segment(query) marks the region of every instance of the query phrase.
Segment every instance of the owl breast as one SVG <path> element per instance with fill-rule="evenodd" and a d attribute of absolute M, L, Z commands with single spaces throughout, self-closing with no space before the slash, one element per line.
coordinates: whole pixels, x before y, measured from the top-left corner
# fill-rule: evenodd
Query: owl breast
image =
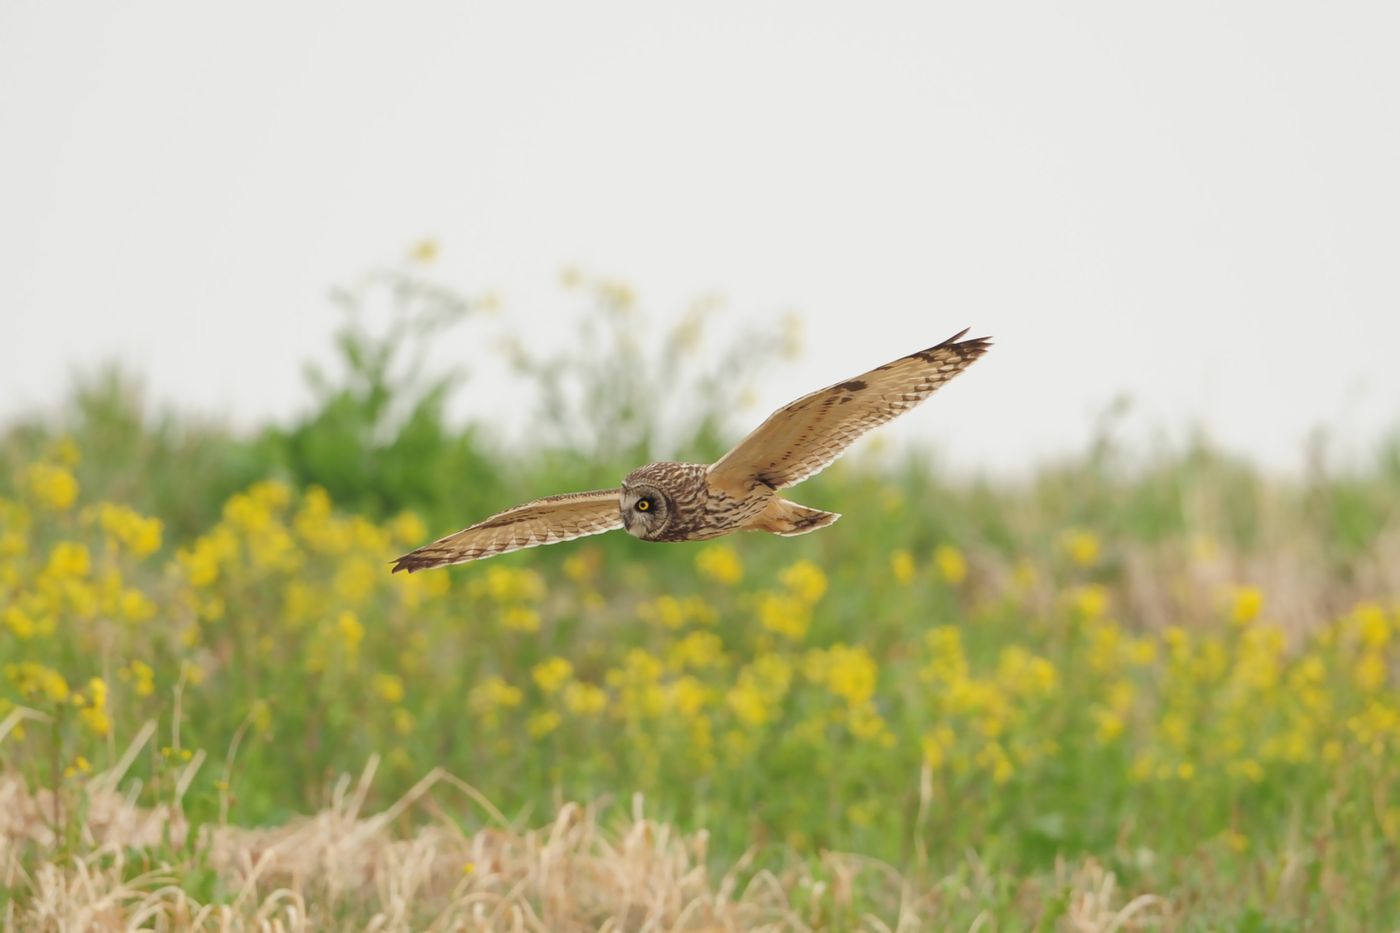
<path fill-rule="evenodd" d="M 642 483 L 653 485 L 665 493 L 670 514 L 669 520 L 663 529 L 647 538 L 656 541 L 693 541 L 717 537 L 739 529 L 763 511 L 774 494 L 771 488 L 760 484 L 748 494 L 737 497 L 711 486 L 707 479 L 708 465 L 671 462 L 657 462 L 637 469 L 624 480 L 624 486 Z"/>

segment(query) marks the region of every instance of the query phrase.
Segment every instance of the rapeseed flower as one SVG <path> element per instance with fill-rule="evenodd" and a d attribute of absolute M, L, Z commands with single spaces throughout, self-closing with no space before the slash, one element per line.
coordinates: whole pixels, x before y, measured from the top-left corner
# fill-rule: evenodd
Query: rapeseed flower
<path fill-rule="evenodd" d="M 959 586 L 965 581 L 968 573 L 968 568 L 966 560 L 962 552 L 954 546 L 945 544 L 936 548 L 934 552 L 934 562 L 944 580 L 954 586 Z"/>
<path fill-rule="evenodd" d="M 572 681 L 565 686 L 563 692 L 563 700 L 565 708 L 574 715 L 583 716 L 597 715 L 605 710 L 607 705 L 607 692 L 595 685 L 576 681 Z"/>
<path fill-rule="evenodd" d="M 909 551 L 902 549 L 898 549 L 891 554 L 891 571 L 897 582 L 907 585 L 912 582 L 916 574 L 916 569 L 913 557 Z"/>
<path fill-rule="evenodd" d="M 71 695 L 69 686 L 65 678 L 57 671 L 38 662 L 24 661 L 4 666 L 5 677 L 12 682 L 21 695 L 28 697 L 43 698 L 53 703 L 65 703 Z"/>
<path fill-rule="evenodd" d="M 395 674 L 378 673 L 373 676 L 371 683 L 372 689 L 381 699 L 390 704 L 398 704 L 404 701 L 405 695 L 405 689 L 402 679 Z"/>
<path fill-rule="evenodd" d="M 73 704 L 79 707 L 79 718 L 88 729 L 96 736 L 105 737 L 111 729 L 111 721 L 107 711 L 108 690 L 104 679 L 94 677 L 89 680 L 87 695 L 73 694 Z"/>
<path fill-rule="evenodd" d="M 763 628 L 794 641 L 800 641 L 805 638 L 811 623 L 811 612 L 810 603 L 796 596 L 772 593 L 763 593 L 758 598 L 757 605 L 759 621 Z"/>
<path fill-rule="evenodd" d="M 1082 568 L 1091 568 L 1098 562 L 1101 551 L 1100 540 L 1094 532 L 1081 528 L 1073 528 L 1062 533 L 1060 543 L 1063 550 L 1073 563 Z"/>
<path fill-rule="evenodd" d="M 1376 603 L 1363 603 L 1352 610 L 1351 623 L 1362 644 L 1368 648 L 1377 649 L 1384 647 L 1390 641 L 1391 629 L 1386 612 Z"/>
<path fill-rule="evenodd" d="M 702 576 L 728 586 L 736 584 L 743 579 L 743 567 L 737 552 L 731 547 L 721 544 L 705 545 L 697 554 L 695 560 L 696 567 Z"/>
<path fill-rule="evenodd" d="M 717 666 L 723 659 L 723 644 L 718 635 L 704 631 L 692 631 L 671 645 L 667 655 L 667 665 L 676 670 L 700 670 Z"/>
<path fill-rule="evenodd" d="M 134 659 L 120 670 L 118 676 L 122 681 L 131 683 L 134 694 L 140 697 L 149 697 L 155 692 L 155 677 L 154 670 L 142 660 Z"/>
<path fill-rule="evenodd" d="M 79 484 L 71 472 L 65 466 L 48 463 L 36 463 L 30 465 L 25 475 L 25 485 L 35 500 L 47 508 L 59 512 L 67 511 L 76 501 L 79 491 Z"/>
<path fill-rule="evenodd" d="M 1254 621 L 1259 615 L 1263 606 L 1263 594 L 1258 588 L 1250 586 L 1236 587 L 1232 595 L 1230 615 L 1233 621 L 1238 625 L 1246 625 Z"/>
<path fill-rule="evenodd" d="M 555 731 L 563 721 L 557 710 L 548 709 L 539 711 L 532 714 L 526 719 L 526 729 L 531 738 L 539 739 Z"/>
<path fill-rule="evenodd" d="M 794 597 L 807 606 L 812 606 L 821 600 L 828 588 L 827 577 L 820 567 L 808 560 L 800 560 L 787 568 L 779 574 L 779 579 Z"/>
<path fill-rule="evenodd" d="M 526 606 L 507 606 L 501 612 L 500 617 L 502 626 L 508 630 L 529 633 L 538 632 L 541 626 L 541 615 L 536 609 Z"/>
<path fill-rule="evenodd" d="M 542 693 L 546 695 L 551 695 L 558 692 L 571 678 L 573 671 L 573 666 L 567 659 L 560 657 L 554 657 L 535 665 L 531 670 L 532 677 Z"/>
<path fill-rule="evenodd" d="M 99 524 L 111 539 L 116 542 L 135 558 L 140 559 L 148 556 L 161 548 L 163 525 L 160 519 L 144 517 L 130 508 L 112 503 L 102 503 L 97 510 Z"/>

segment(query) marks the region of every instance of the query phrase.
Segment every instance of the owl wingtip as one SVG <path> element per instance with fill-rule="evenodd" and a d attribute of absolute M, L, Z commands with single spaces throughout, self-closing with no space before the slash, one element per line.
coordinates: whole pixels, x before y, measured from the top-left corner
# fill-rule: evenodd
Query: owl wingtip
<path fill-rule="evenodd" d="M 399 557 L 389 562 L 392 566 L 390 571 L 392 575 L 402 571 L 412 573 L 422 567 L 413 558 L 412 554 Z"/>
<path fill-rule="evenodd" d="M 979 355 L 983 353 L 993 345 L 991 336 L 986 336 L 964 339 L 965 335 L 971 330 L 966 327 L 930 350 L 954 348 L 965 353 L 973 353 Z"/>

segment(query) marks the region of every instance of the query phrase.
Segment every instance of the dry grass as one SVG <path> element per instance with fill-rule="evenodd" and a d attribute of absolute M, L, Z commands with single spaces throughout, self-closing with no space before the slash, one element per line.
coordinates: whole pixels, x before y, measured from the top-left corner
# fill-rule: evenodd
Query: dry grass
<path fill-rule="evenodd" d="M 372 760 L 357 782 L 343 778 L 329 807 L 314 815 L 271 828 L 203 827 L 194 846 L 185 847 L 190 827 L 177 806 L 140 809 L 113 788 L 112 774 L 93 778 L 78 796 L 85 804 L 66 814 L 50 790 L 31 791 L 13 774 L 0 778 L 0 881 L 4 886 L 3 929 L 20 930 L 431 930 L 614 931 L 851 929 L 906 932 L 956 924 L 969 929 L 996 929 L 992 913 L 978 907 L 1005 897 L 972 855 L 964 876 L 915 882 L 881 863 L 853 855 L 826 853 L 812 860 L 760 868 L 752 852 L 719 874 L 708 863 L 706 833 L 688 835 L 646 816 L 639 796 L 626 816 L 605 817 L 607 808 L 565 803 L 552 819 L 534 828 L 518 829 L 467 784 L 442 771 L 432 772 L 398 803 L 372 816 L 361 812 L 377 763 Z M 1086 931 L 1172 927 L 1171 907 L 1157 896 L 1126 897 L 1112 874 L 1090 860 L 1028 884 L 1011 899 L 1027 923 L 1046 915 L 1052 892 L 1062 928 Z M 451 810 L 465 803 L 488 824 L 472 833 L 463 832 Z M 191 877 L 204 870 L 215 879 L 204 901 L 191 892 Z"/>

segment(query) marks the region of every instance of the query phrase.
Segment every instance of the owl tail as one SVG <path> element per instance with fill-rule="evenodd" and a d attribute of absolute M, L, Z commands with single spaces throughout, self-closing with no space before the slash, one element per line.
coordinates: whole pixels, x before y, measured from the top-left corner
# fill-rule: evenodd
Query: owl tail
<path fill-rule="evenodd" d="M 765 510 L 746 526 L 750 530 L 764 531 L 784 536 L 792 536 L 801 535 L 828 526 L 841 517 L 838 513 L 830 512 L 809 508 L 787 500 L 775 497 Z"/>

